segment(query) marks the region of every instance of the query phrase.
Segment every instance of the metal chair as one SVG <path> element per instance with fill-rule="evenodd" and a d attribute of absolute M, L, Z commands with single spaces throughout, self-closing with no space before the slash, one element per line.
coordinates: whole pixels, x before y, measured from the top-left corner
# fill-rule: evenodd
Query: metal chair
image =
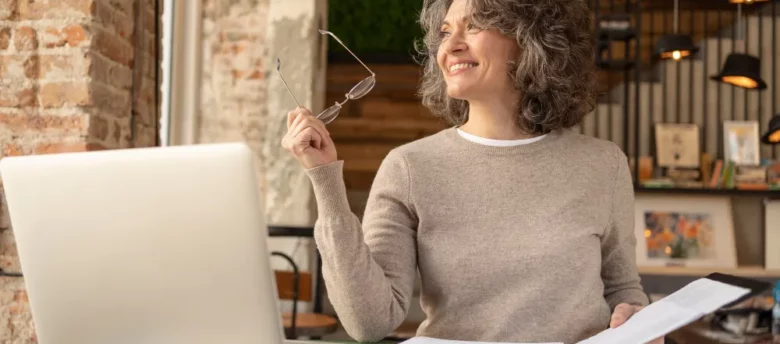
<path fill-rule="evenodd" d="M 281 252 L 274 251 L 270 254 L 285 259 L 292 267 L 293 271 L 275 271 L 278 292 L 280 299 L 293 301 L 292 314 L 283 314 L 283 321 L 287 339 L 294 339 L 302 336 L 314 339 L 318 339 L 325 335 L 335 332 L 338 328 L 338 321 L 336 317 L 322 313 L 322 294 L 321 290 L 323 282 L 321 276 L 321 258 L 317 250 L 316 259 L 315 273 L 301 272 L 291 257 Z M 268 230 L 271 237 L 290 237 L 313 238 L 313 228 L 309 227 L 268 226 Z M 298 301 L 313 302 L 313 313 L 299 313 L 297 305 Z M 312 290 L 312 279 L 314 279 L 314 290 Z"/>

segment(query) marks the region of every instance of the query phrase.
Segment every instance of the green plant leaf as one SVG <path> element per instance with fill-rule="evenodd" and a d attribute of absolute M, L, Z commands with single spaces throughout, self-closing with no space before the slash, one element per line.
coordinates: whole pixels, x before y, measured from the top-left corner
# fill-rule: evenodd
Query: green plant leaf
<path fill-rule="evenodd" d="M 422 1 L 418 0 L 330 0 L 329 4 L 328 23 L 329 30 L 333 32 L 355 53 L 379 53 L 402 54 L 407 55 L 414 50 L 414 43 L 417 38 L 422 37 L 422 31 L 417 21 L 417 16 L 422 6 Z M 345 51 L 339 44 L 330 44 L 330 50 L 336 52 Z"/>

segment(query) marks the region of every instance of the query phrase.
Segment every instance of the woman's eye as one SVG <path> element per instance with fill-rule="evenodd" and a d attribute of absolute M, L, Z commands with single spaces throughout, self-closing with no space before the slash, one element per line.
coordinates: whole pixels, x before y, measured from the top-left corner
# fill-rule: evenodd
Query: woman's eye
<path fill-rule="evenodd" d="M 467 26 L 467 30 L 471 32 L 479 31 L 479 27 L 478 29 L 474 24 L 469 23 Z"/>
<path fill-rule="evenodd" d="M 440 30 L 439 37 L 442 38 L 447 37 L 449 34 L 449 32 L 445 30 L 441 31 Z"/>

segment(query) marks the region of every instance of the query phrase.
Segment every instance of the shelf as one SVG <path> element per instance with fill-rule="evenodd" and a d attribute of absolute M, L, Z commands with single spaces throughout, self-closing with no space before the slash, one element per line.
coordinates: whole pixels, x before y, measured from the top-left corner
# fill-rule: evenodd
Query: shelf
<path fill-rule="evenodd" d="M 767 270 L 760 266 L 746 266 L 735 268 L 728 268 L 724 269 L 712 268 L 683 267 L 658 266 L 660 267 L 639 267 L 639 271 L 640 275 L 678 276 L 687 276 L 702 277 L 714 272 L 744 277 L 763 278 L 780 278 L 780 270 Z"/>
<path fill-rule="evenodd" d="M 628 29 L 599 29 L 596 34 L 596 37 L 599 42 L 618 41 L 629 41 L 635 39 L 637 35 L 636 29 L 630 28 Z"/>
<path fill-rule="evenodd" d="M 627 70 L 632 69 L 636 65 L 635 61 L 631 60 L 603 60 L 597 59 L 596 65 L 601 69 L 614 70 Z"/>
<path fill-rule="evenodd" d="M 640 193 L 676 194 L 706 195 L 741 196 L 751 196 L 774 197 L 780 198 L 780 190 L 754 190 L 732 189 L 693 188 L 654 187 L 635 186 L 635 192 Z"/>

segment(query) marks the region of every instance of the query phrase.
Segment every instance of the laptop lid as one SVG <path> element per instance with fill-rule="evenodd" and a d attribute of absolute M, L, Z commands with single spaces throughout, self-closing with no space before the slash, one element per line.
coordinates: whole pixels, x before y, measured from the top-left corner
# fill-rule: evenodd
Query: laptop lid
<path fill-rule="evenodd" d="M 135 149 L 3 158 L 0 162 L 0 170 L 38 339 L 41 344 L 170 343 L 282 343 L 283 335 L 274 276 L 270 267 L 263 202 L 259 195 L 251 151 L 242 143 Z"/>

